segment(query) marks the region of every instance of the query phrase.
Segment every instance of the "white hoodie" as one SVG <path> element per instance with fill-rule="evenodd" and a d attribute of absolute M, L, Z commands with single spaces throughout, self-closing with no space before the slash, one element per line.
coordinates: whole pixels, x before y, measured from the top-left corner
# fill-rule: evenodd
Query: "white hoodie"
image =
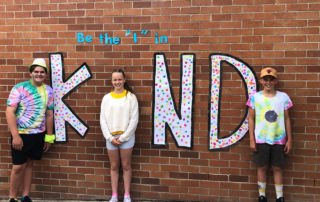
<path fill-rule="evenodd" d="M 137 127 L 139 117 L 138 106 L 138 102 L 136 97 L 133 93 L 125 91 L 121 94 L 114 94 L 113 92 L 109 93 L 104 96 L 101 104 L 100 123 L 102 131 L 104 136 L 107 141 L 112 142 L 113 138 L 113 135 L 117 134 L 121 134 L 119 140 L 120 142 L 124 142 L 129 140 L 132 135 L 134 134 Z"/>

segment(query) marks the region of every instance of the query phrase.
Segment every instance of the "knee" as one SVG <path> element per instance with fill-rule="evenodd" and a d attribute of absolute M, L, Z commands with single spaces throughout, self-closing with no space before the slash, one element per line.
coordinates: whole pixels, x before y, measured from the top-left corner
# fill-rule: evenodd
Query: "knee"
<path fill-rule="evenodd" d="M 259 170 L 263 172 L 266 172 L 268 169 L 268 165 L 264 166 L 258 167 L 258 171 Z"/>
<path fill-rule="evenodd" d="M 26 164 L 21 164 L 23 165 L 13 165 L 12 169 L 12 173 L 16 175 L 19 175 L 21 173 L 25 170 Z"/>
<path fill-rule="evenodd" d="M 131 164 L 129 163 L 125 163 L 123 164 L 122 165 L 123 171 L 131 171 L 132 169 Z"/>
<path fill-rule="evenodd" d="M 111 166 L 111 171 L 118 171 L 120 166 L 119 163 L 111 163 L 111 164 L 110 168 Z"/>
<path fill-rule="evenodd" d="M 272 166 L 273 173 L 274 172 L 282 172 L 282 168 L 277 166 Z"/>

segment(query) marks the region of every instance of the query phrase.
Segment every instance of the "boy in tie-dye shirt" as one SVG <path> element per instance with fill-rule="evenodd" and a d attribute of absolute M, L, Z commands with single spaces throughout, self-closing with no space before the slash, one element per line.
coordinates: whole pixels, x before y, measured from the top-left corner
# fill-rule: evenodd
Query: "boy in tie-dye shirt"
<path fill-rule="evenodd" d="M 9 202 L 17 202 L 17 196 L 19 188 L 24 183 L 21 202 L 32 202 L 29 196 L 29 192 L 31 187 L 32 178 L 33 160 L 41 160 L 42 153 L 48 151 L 55 138 L 53 134 L 53 91 L 51 87 L 43 83 L 49 70 L 46 65 L 45 60 L 41 58 L 37 58 L 29 67 L 31 80 L 17 84 L 11 91 L 7 103 L 6 116 L 11 135 L 11 142 L 12 160 L 13 164 L 11 172 L 10 183 Z"/>
<path fill-rule="evenodd" d="M 257 171 L 259 194 L 258 202 L 266 202 L 267 200 L 265 193 L 267 171 L 270 164 L 273 171 L 275 188 L 277 197 L 275 202 L 284 202 L 283 191 L 283 171 L 282 167 L 287 161 L 287 154 L 292 150 L 292 139 L 290 119 L 288 109 L 293 106 L 293 105 L 289 97 L 286 93 L 275 90 L 275 87 L 278 81 L 277 78 L 277 73 L 275 69 L 270 67 L 262 69 L 259 82 L 262 86 L 263 90 L 252 95 L 247 102 L 249 109 L 249 123 L 250 147 L 254 153 L 253 160 L 258 166 Z"/>
<path fill-rule="evenodd" d="M 44 132 L 46 129 L 45 120 L 46 122 L 46 110 L 53 110 L 53 91 L 51 87 L 47 85 L 43 84 L 40 86 L 34 86 L 30 80 L 18 84 L 12 89 L 7 102 L 7 105 L 16 108 L 15 114 L 17 119 L 17 125 L 19 134 L 35 134 Z"/>

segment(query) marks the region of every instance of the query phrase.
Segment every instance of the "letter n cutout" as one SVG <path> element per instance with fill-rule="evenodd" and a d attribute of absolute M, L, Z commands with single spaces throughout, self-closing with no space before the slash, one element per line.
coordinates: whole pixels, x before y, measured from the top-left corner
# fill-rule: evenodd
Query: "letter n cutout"
<path fill-rule="evenodd" d="M 181 54 L 181 61 L 180 84 L 180 102 L 179 112 L 177 111 L 174 96 L 172 92 L 171 82 L 165 55 L 161 53 L 154 53 L 154 72 L 153 97 L 152 128 L 152 144 L 158 146 L 163 146 L 167 145 L 166 131 L 168 128 L 178 148 L 179 147 L 191 149 L 193 142 L 193 121 L 192 112 L 193 108 L 194 88 L 195 54 Z"/>
<path fill-rule="evenodd" d="M 211 54 L 210 57 L 211 78 L 210 81 L 209 112 L 210 110 L 209 117 L 209 150 L 215 150 L 225 148 L 230 146 L 236 143 L 242 139 L 248 130 L 248 106 L 246 112 L 246 113 L 242 121 L 238 127 L 228 136 L 223 138 L 219 138 L 219 120 L 220 98 L 220 91 L 222 78 L 221 69 L 221 64 L 223 61 L 229 63 L 239 74 L 243 81 L 245 85 L 246 91 L 246 98 L 253 94 L 257 91 L 256 77 L 249 65 L 239 59 L 229 55 L 225 54 Z"/>
<path fill-rule="evenodd" d="M 77 89 L 81 85 L 92 77 L 92 75 L 88 66 L 85 62 L 74 72 L 70 76 L 66 81 L 64 78 L 64 68 L 63 57 L 62 53 L 50 53 L 49 56 L 51 71 L 51 85 L 53 89 L 54 93 L 54 124 L 56 139 L 57 142 L 67 142 L 67 124 L 71 126 L 80 136 L 80 137 L 84 138 L 89 128 L 76 114 L 76 113 L 72 111 L 71 107 L 66 104 L 64 100 L 70 93 Z"/>

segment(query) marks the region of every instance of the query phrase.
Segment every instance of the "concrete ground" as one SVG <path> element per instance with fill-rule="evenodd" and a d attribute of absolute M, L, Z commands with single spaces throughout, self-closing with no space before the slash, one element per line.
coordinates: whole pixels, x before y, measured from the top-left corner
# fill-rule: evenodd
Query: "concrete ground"
<path fill-rule="evenodd" d="M 45 202 L 43 201 L 48 202 L 108 202 L 104 200 L 47 200 L 33 199 L 32 198 L 33 202 Z M 142 201 L 132 201 L 135 202 L 171 202 L 169 201 L 150 200 L 144 200 Z M 8 202 L 8 199 L 0 199 L 0 202 Z M 20 200 L 18 201 L 20 202 Z M 120 200 L 119 202 L 121 202 Z M 173 200 L 172 202 L 174 202 Z"/>
<path fill-rule="evenodd" d="M 86 201 L 74 200 L 42 200 L 32 199 L 33 202 L 45 202 L 43 201 L 48 202 L 84 202 Z M 8 202 L 8 199 L 1 199 L 0 202 Z M 89 201 L 92 202 L 96 202 L 94 201 Z M 18 200 L 19 202 L 21 201 L 19 200 Z M 100 201 L 103 202 L 105 201 Z"/>
<path fill-rule="evenodd" d="M 41 200 L 33 199 L 32 198 L 33 202 L 45 202 L 43 201 L 48 202 L 106 202 L 108 201 L 98 200 L 91 200 L 87 201 L 81 200 Z M 8 202 L 8 199 L 0 199 L 0 202 Z M 147 201 L 143 200 L 145 201 L 136 201 L 139 202 L 150 202 L 152 201 Z M 152 202 L 157 202 L 153 200 Z M 160 202 L 164 202 L 166 201 L 162 201 Z M 161 201 L 156 201 L 159 202 Z M 18 201 L 20 202 L 20 200 Z M 120 200 L 119 202 L 121 202 Z M 134 202 L 136 202 L 135 200 Z"/>
<path fill-rule="evenodd" d="M 107 202 L 107 200 L 59 200 L 61 199 L 57 200 L 48 200 L 40 199 L 42 200 L 38 199 L 32 199 L 33 202 Z M 142 201 L 132 201 L 135 202 L 168 202 L 170 201 L 165 201 L 149 200 L 144 200 Z M 8 202 L 8 199 L 0 199 L 0 202 Z M 119 202 L 122 202 L 120 199 Z M 19 202 L 21 201 L 19 200 L 18 200 Z"/>

